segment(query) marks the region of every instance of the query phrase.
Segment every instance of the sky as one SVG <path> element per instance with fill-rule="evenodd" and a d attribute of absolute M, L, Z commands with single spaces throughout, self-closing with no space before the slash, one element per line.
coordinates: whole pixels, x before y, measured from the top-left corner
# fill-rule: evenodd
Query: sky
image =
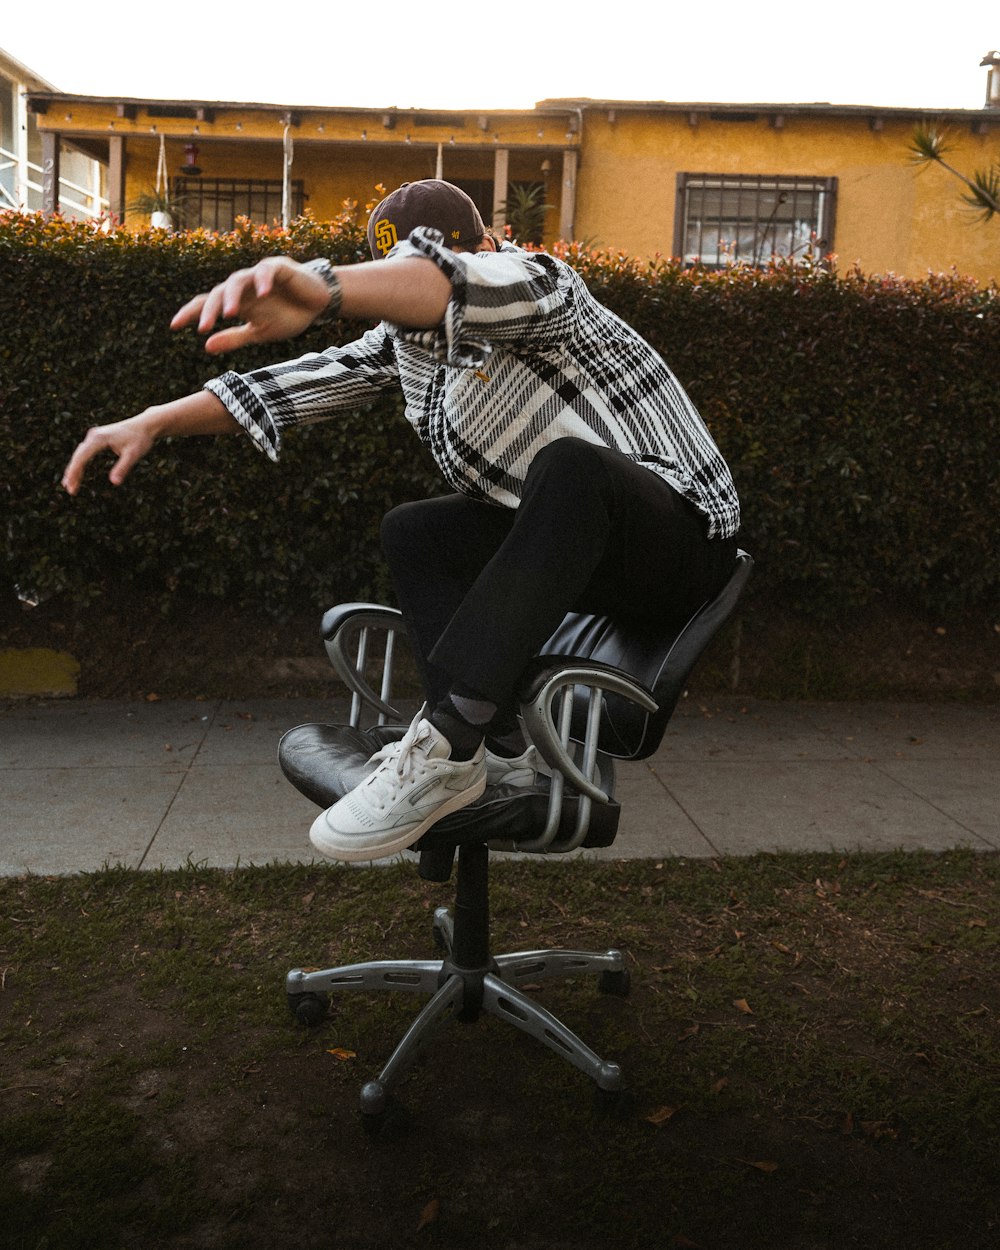
<path fill-rule="evenodd" d="M 709 0 L 705 7 L 668 5 L 650 0 L 612 0 L 601 16 L 579 4 L 544 0 L 495 6 L 468 4 L 459 9 L 386 0 L 367 5 L 303 5 L 267 5 L 251 0 L 227 5 L 86 5 L 77 0 L 7 4 L 0 20 L 0 47 L 62 92 L 87 95 L 307 105 L 456 109 L 527 108 L 546 98 L 738 103 L 832 103 L 924 108 L 982 108 L 985 98 L 984 54 L 1000 46 L 1000 7 L 995 0 L 912 0 L 904 6 L 877 0 L 846 0 L 819 8 L 794 0 Z"/>

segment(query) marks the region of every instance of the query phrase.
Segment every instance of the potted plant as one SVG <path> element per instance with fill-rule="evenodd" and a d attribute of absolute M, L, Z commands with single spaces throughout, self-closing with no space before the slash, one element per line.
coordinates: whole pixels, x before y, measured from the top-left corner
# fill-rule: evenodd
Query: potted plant
<path fill-rule="evenodd" d="M 129 211 L 139 212 L 149 216 L 151 227 L 171 230 L 177 225 L 182 225 L 187 205 L 184 197 L 173 194 L 168 186 L 148 190 L 140 194 L 128 207 Z"/>

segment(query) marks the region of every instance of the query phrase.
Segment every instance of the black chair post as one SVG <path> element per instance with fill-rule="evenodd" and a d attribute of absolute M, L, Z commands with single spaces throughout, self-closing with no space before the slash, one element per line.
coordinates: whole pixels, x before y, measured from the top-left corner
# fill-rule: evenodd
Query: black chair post
<path fill-rule="evenodd" d="M 459 849 L 453 917 L 453 931 L 450 961 L 459 972 L 486 972 L 491 964 L 489 929 L 489 850 L 486 844 L 473 842 L 462 845 Z"/>

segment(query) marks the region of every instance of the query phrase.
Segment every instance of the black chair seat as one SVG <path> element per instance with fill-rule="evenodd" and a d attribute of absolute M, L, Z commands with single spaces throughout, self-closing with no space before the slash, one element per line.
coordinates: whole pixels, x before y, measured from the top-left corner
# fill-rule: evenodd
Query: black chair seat
<path fill-rule="evenodd" d="M 286 777 L 303 794 L 320 807 L 327 808 L 361 782 L 367 774 L 370 758 L 387 742 L 402 737 L 403 726 L 375 726 L 369 729 L 316 723 L 302 725 L 285 733 L 279 745 L 279 762 Z M 534 840 L 546 822 L 550 798 L 550 779 L 541 775 L 533 787 L 492 786 L 471 805 L 439 821 L 414 848 L 419 852 L 477 842 L 517 844 Z M 596 848 L 611 845 L 618 829 L 619 806 L 614 800 L 593 809 L 583 847 Z M 567 794 L 563 800 L 563 823 L 558 836 L 569 838 L 576 826 L 579 797 Z"/>

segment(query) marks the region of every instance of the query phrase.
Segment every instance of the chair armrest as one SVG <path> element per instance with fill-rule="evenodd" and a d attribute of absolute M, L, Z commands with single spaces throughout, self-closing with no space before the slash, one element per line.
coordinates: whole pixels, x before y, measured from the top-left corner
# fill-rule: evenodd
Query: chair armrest
<path fill-rule="evenodd" d="M 333 667 L 352 694 L 351 725 L 358 727 L 363 704 L 379 715 L 380 723 L 386 719 L 400 720 L 402 713 L 390 704 L 395 639 L 397 635 L 407 633 L 402 615 L 398 610 L 380 605 L 364 603 L 350 603 L 331 608 L 323 617 L 322 632 L 327 653 Z M 368 643 L 371 630 L 385 631 L 386 637 L 380 692 L 376 692 L 366 677 L 365 668 L 368 657 Z"/>
<path fill-rule="evenodd" d="M 321 631 L 324 641 L 329 641 L 342 626 L 349 624 L 352 618 L 370 617 L 373 624 L 383 628 L 405 629 L 401 612 L 397 609 L 379 604 L 363 602 L 351 602 L 337 605 L 327 610 L 322 619 Z"/>
<path fill-rule="evenodd" d="M 521 713 L 531 741 L 549 766 L 568 779 L 576 789 L 598 803 L 608 803 L 610 798 L 592 779 L 597 753 L 601 713 L 601 692 L 607 691 L 634 702 L 650 713 L 657 711 L 657 703 L 649 691 L 612 666 L 594 661 L 581 661 L 561 657 L 534 666 L 521 691 Z M 574 691 L 577 686 L 589 690 L 586 732 L 583 741 L 583 769 L 579 767 L 571 754 L 570 737 Z M 555 704 L 559 699 L 558 722 Z"/>

